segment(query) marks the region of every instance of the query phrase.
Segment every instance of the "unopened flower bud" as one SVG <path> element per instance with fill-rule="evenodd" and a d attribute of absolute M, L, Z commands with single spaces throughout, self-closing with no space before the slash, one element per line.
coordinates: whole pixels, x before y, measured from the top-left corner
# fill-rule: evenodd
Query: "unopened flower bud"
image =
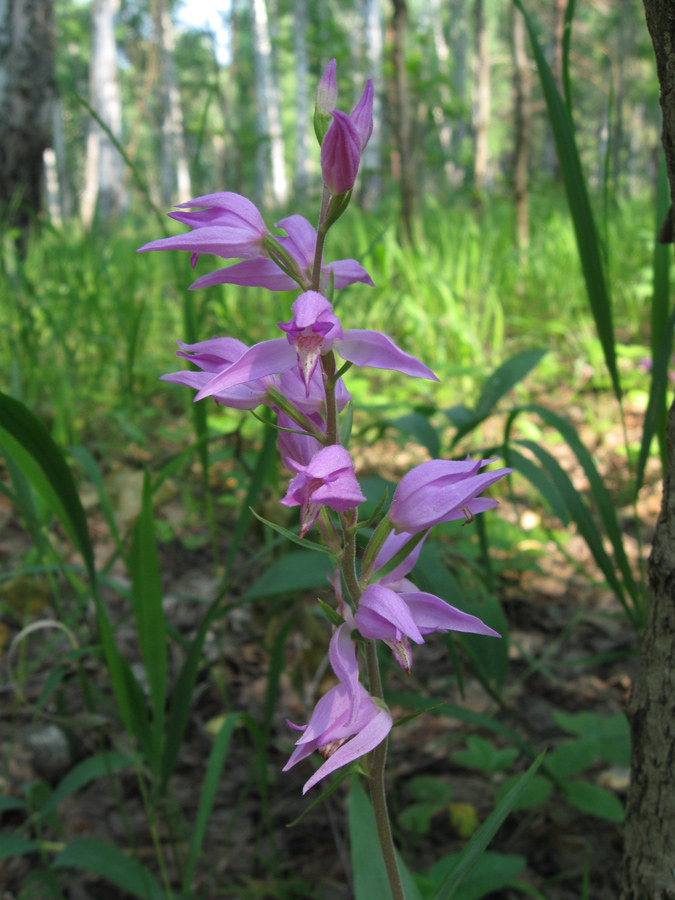
<path fill-rule="evenodd" d="M 315 131 L 320 145 L 321 144 L 329 128 L 330 123 L 331 111 L 337 104 L 338 91 L 336 77 L 336 60 L 333 58 L 319 81 L 316 91 L 314 122 Z"/>
<path fill-rule="evenodd" d="M 357 131 L 360 139 L 360 148 L 362 153 L 365 148 L 373 131 L 373 84 L 369 78 L 361 98 L 351 114 L 350 119 Z"/>
<path fill-rule="evenodd" d="M 332 110 L 333 121 L 326 135 L 321 147 L 321 163 L 323 180 L 333 196 L 345 193 L 353 188 L 360 163 L 361 149 L 361 139 L 358 131 L 348 115 L 338 110 Z"/>

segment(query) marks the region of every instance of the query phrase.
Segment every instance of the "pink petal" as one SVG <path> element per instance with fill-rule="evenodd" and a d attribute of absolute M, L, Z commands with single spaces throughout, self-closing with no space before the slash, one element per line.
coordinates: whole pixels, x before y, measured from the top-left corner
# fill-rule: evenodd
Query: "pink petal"
<path fill-rule="evenodd" d="M 210 396 L 239 384 L 245 383 L 265 376 L 285 371 L 291 368 L 296 362 L 296 355 L 294 350 L 284 338 L 259 343 L 250 348 L 224 372 L 216 375 L 196 397 L 195 401 Z"/>
<path fill-rule="evenodd" d="M 484 623 L 477 617 L 463 612 L 447 603 L 437 596 L 424 592 L 406 592 L 400 595 L 407 605 L 421 633 L 426 634 L 438 631 L 453 631 L 480 634 L 501 637 L 498 633 Z"/>
<path fill-rule="evenodd" d="M 386 540 L 376 559 L 373 570 L 376 576 L 378 570 L 388 563 L 405 545 L 414 535 L 402 532 L 398 534 L 391 533 Z M 397 583 L 413 570 L 416 564 L 426 536 L 394 570 L 382 578 L 377 580 L 382 586 L 389 586 Z"/>
<path fill-rule="evenodd" d="M 376 331 L 353 329 L 344 330 L 344 339 L 334 341 L 335 349 L 342 358 L 358 366 L 367 366 L 382 369 L 391 369 L 411 376 L 426 378 L 433 381 L 439 380 L 430 369 L 414 357 L 404 352 L 388 336 Z"/>
<path fill-rule="evenodd" d="M 235 228 L 224 226 L 205 226 L 188 233 L 174 236 L 153 241 L 141 247 L 137 252 L 143 252 L 155 250 L 185 250 L 201 254 L 212 254 L 228 258 L 247 258 L 257 256 L 260 250 L 261 242 L 261 236 L 253 229 L 248 226 L 240 228 Z"/>
<path fill-rule="evenodd" d="M 283 241 L 284 248 L 289 251 L 301 269 L 305 269 L 313 264 L 317 235 L 316 230 L 308 220 L 300 215 L 296 214 L 285 218 L 275 223 L 275 227 L 281 228 L 286 231 L 288 238 Z"/>
<path fill-rule="evenodd" d="M 372 280 L 370 276 L 363 266 L 355 260 L 351 259 L 335 261 L 323 267 L 322 272 L 327 282 L 331 268 L 334 275 L 334 287 L 337 290 L 358 282 L 373 286 Z"/>
<path fill-rule="evenodd" d="M 346 725 L 350 725 L 356 717 L 359 711 L 360 691 L 358 662 L 354 645 L 351 639 L 351 632 L 354 628 L 354 621 L 345 621 L 344 625 L 339 626 L 331 640 L 329 648 L 329 659 L 334 672 L 350 694 L 352 705 L 352 710 Z"/>
<path fill-rule="evenodd" d="M 374 639 L 381 638 L 391 639 L 391 626 L 406 635 L 418 644 L 423 644 L 424 640 L 406 604 L 394 591 L 377 584 L 373 584 L 366 588 L 359 603 L 359 607 L 354 617 L 355 623 L 364 637 Z"/>
<path fill-rule="evenodd" d="M 382 742 L 388 735 L 392 727 L 392 718 L 386 710 L 380 710 L 372 721 L 359 733 L 349 741 L 341 746 L 314 774 L 305 784 L 303 788 L 303 795 L 316 784 L 329 774 L 367 753 Z"/>
<path fill-rule="evenodd" d="M 190 285 L 190 290 L 221 284 L 230 284 L 259 287 L 274 291 L 283 291 L 297 288 L 297 284 L 294 279 L 284 273 L 274 261 L 261 255 L 253 259 L 246 260 L 204 275 Z"/>
<path fill-rule="evenodd" d="M 198 197 L 192 200 L 177 204 L 176 208 L 215 207 L 234 213 L 264 232 L 266 228 L 259 210 L 249 199 L 235 192 L 219 192 Z"/>

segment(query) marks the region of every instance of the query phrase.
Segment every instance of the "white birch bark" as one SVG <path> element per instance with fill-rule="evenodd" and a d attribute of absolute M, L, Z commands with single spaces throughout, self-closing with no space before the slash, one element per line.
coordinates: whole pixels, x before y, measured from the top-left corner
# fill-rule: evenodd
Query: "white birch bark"
<path fill-rule="evenodd" d="M 484 6 L 484 0 L 476 0 L 475 5 L 476 31 L 476 47 L 474 77 L 474 101 L 473 120 L 474 142 L 474 180 L 476 189 L 480 192 L 484 189 L 488 171 L 488 135 L 490 112 L 490 74 L 489 41 Z"/>
<path fill-rule="evenodd" d="M 92 0 L 92 48 L 90 70 L 90 94 L 91 106 L 117 140 L 121 140 L 122 112 L 114 28 L 114 17 L 119 5 L 119 0 Z M 90 227 L 97 209 L 102 221 L 107 221 L 125 205 L 125 197 L 123 161 L 113 143 L 105 132 L 96 122 L 92 120 L 87 139 L 85 174 L 85 184 L 81 204 L 81 216 L 86 227 Z"/>
<path fill-rule="evenodd" d="M 363 0 L 363 15 L 365 38 L 366 79 L 371 78 L 373 82 L 373 132 L 362 156 L 361 167 L 361 203 L 367 208 L 373 208 L 381 192 L 382 172 L 382 100 L 383 78 L 383 32 L 380 0 Z"/>
<path fill-rule="evenodd" d="M 446 113 L 451 101 L 450 82 L 450 49 L 444 33 L 441 6 L 441 0 L 430 0 L 429 9 L 431 25 L 436 55 L 438 78 L 438 91 L 440 103 L 435 104 L 432 108 L 432 114 L 438 130 L 438 134 L 444 159 L 444 169 L 449 185 L 457 184 L 456 168 L 452 161 L 452 125 Z"/>
<path fill-rule="evenodd" d="M 283 206 L 288 198 L 288 185 L 285 168 L 285 155 L 277 88 L 272 63 L 272 50 L 266 0 L 251 0 L 252 5 L 257 109 L 258 132 L 260 142 L 257 163 L 257 187 L 259 196 L 263 205 Z"/>
<path fill-rule="evenodd" d="M 156 41 L 159 60 L 159 88 L 161 92 L 161 129 L 160 172 L 161 190 L 163 205 L 167 206 L 186 201 L 192 198 L 191 180 L 186 151 L 180 95 L 174 61 L 174 50 L 173 27 L 166 0 L 155 0 L 153 9 Z"/>
<path fill-rule="evenodd" d="M 452 155 L 456 168 L 456 186 L 461 187 L 465 177 L 463 155 L 464 145 L 469 133 L 468 120 L 468 110 L 469 106 L 467 102 L 468 70 L 467 53 L 470 43 L 469 15 L 467 5 L 463 0 L 451 0 L 450 7 L 450 44 L 452 56 L 453 92 L 457 105 L 462 111 L 458 116 L 452 136 Z M 466 107 L 467 113 L 463 113 Z"/>
<path fill-rule="evenodd" d="M 301 202 L 305 199 L 309 183 L 310 100 L 309 83 L 309 64 L 307 42 L 308 15 L 307 0 L 294 0 L 294 43 L 297 92 L 296 97 L 296 134 L 295 157 L 294 192 L 297 199 Z"/>

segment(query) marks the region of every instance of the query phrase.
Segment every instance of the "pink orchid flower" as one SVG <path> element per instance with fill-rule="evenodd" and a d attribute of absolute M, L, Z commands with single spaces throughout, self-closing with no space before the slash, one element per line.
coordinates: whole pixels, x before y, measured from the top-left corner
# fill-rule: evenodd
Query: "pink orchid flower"
<path fill-rule="evenodd" d="M 301 524 L 300 537 L 303 537 L 318 517 L 322 506 L 327 506 L 335 511 L 345 511 L 353 509 L 365 500 L 357 481 L 351 456 L 345 448 L 339 445 L 331 445 L 322 449 L 314 455 L 308 464 L 304 465 L 290 458 L 284 460 L 290 468 L 298 473 L 291 481 L 286 496 L 279 502 L 288 507 L 301 506 Z"/>
<path fill-rule="evenodd" d="M 272 374 L 281 374 L 297 366 L 304 383 L 308 384 L 321 356 L 334 349 L 341 357 L 355 365 L 394 370 L 416 377 L 438 380 L 430 369 L 414 357 L 404 352 L 389 338 L 380 332 L 360 329 L 342 329 L 339 319 L 333 313 L 333 307 L 326 298 L 314 291 L 307 291 L 298 297 L 292 307 L 294 315 L 289 323 L 280 323 L 280 327 L 286 332 L 286 338 L 265 341 L 253 346 L 224 372 L 215 376 L 210 383 L 197 394 L 196 400 L 211 396 L 236 385 Z"/>
<path fill-rule="evenodd" d="M 284 272 L 274 260 L 262 254 L 200 277 L 189 288 L 194 289 L 220 284 L 231 284 L 260 287 L 273 291 L 282 291 L 296 289 L 298 285 L 295 279 Z M 286 231 L 287 237 L 276 238 L 296 263 L 299 272 L 309 286 L 313 264 L 317 235 L 316 230 L 307 219 L 299 215 L 292 215 L 274 224 Z M 359 282 L 372 286 L 373 282 L 365 269 L 354 259 L 344 259 L 321 265 L 322 279 L 327 285 L 332 270 L 335 290 Z"/>
<path fill-rule="evenodd" d="M 497 460 L 493 459 L 473 462 L 468 456 L 465 461 L 432 460 L 415 467 L 402 478 L 393 496 L 389 516 L 397 533 L 404 532 L 414 534 L 440 523 L 465 517 L 470 521 L 475 515 L 498 506 L 498 501 L 479 497 L 481 492 L 514 470 L 507 468 L 501 468 L 488 473 L 477 474 L 481 468 Z"/>

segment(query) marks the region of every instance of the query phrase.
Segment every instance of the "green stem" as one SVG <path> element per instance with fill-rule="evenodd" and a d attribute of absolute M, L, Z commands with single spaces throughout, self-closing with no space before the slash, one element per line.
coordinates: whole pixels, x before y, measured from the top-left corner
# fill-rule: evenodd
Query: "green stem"
<path fill-rule="evenodd" d="M 321 264 L 326 236 L 326 232 L 323 227 L 330 199 L 330 193 L 327 187 L 324 186 L 319 221 L 317 229 L 317 237 L 312 271 L 311 290 L 315 291 L 319 291 L 321 278 Z"/>
<path fill-rule="evenodd" d="M 385 778 L 385 769 L 388 745 L 388 737 L 371 752 L 370 792 L 382 854 L 393 900 L 405 900 L 405 895 L 397 862 L 386 801 Z M 377 656 L 377 643 L 371 640 L 366 646 L 366 659 L 370 692 L 377 698 L 383 700 L 383 691 Z"/>
<path fill-rule="evenodd" d="M 336 385 L 334 377 L 336 369 L 336 365 L 334 352 L 331 351 L 321 357 L 321 366 L 324 384 L 326 401 L 326 424 L 327 428 L 325 438 L 326 445 L 335 445 L 339 444 L 336 396 Z"/>

